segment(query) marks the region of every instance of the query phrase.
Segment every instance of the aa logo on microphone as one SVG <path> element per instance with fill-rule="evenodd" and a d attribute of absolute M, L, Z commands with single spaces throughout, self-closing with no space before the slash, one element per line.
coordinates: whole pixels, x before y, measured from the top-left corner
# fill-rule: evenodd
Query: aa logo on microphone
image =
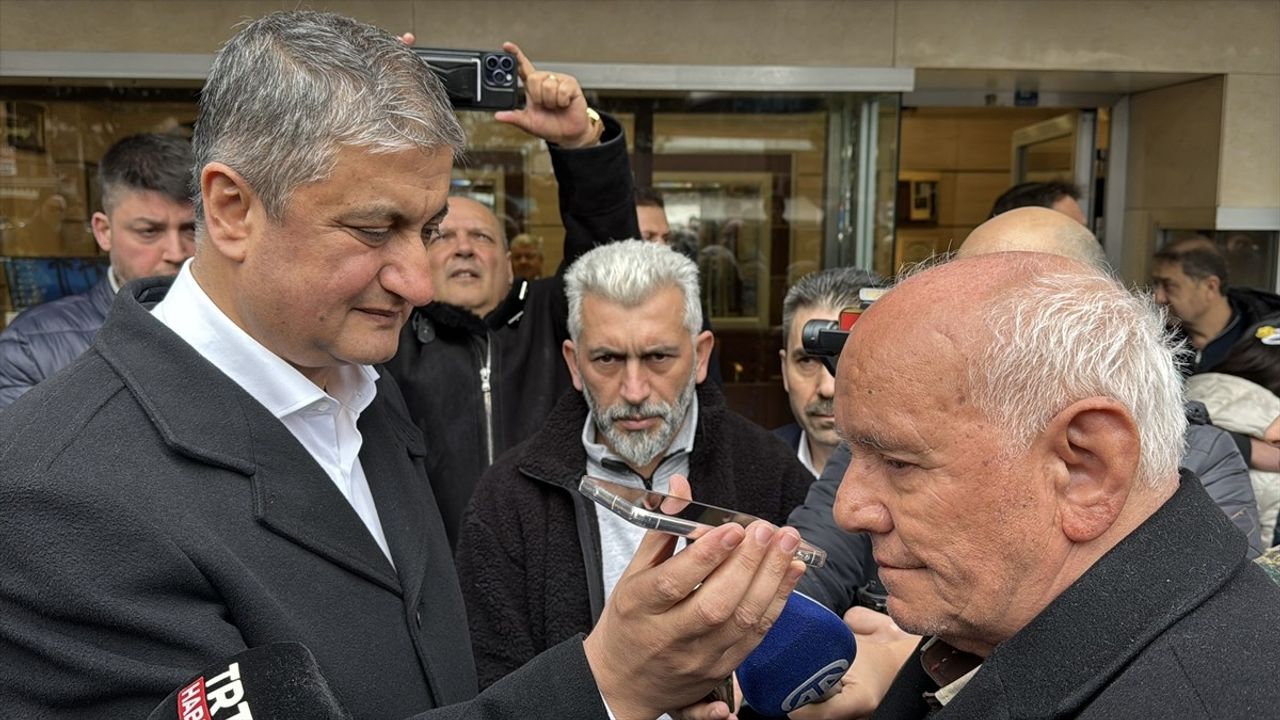
<path fill-rule="evenodd" d="M 850 666 L 849 661 L 844 659 L 839 659 L 822 668 L 801 684 L 786 697 L 781 705 L 781 709 L 788 713 L 800 707 L 823 699 L 833 687 L 837 685 Z"/>

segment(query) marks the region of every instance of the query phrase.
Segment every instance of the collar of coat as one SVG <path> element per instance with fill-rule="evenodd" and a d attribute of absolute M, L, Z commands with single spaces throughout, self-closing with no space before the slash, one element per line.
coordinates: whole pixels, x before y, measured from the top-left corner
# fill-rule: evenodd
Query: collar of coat
<path fill-rule="evenodd" d="M 988 717 L 994 698 L 1015 717 L 1074 716 L 1165 630 L 1211 597 L 1246 564 L 1246 539 L 1207 496 L 1197 477 L 1184 469 L 1177 492 L 1146 521 L 1098 561 L 1015 636 L 996 647 L 962 693 L 946 707 L 958 717 Z"/>
<path fill-rule="evenodd" d="M 523 312 L 530 288 L 530 281 L 518 277 L 498 306 L 482 319 L 472 312 L 459 306 L 437 301 L 417 309 L 415 323 L 420 322 L 420 318 L 425 318 L 438 330 L 460 332 L 477 335 L 484 335 L 488 332 L 518 322 Z"/>
<path fill-rule="evenodd" d="M 261 459 L 254 457 L 255 431 L 252 419 L 265 410 L 254 399 L 228 379 L 226 391 L 202 393 L 199 402 L 192 402 L 191 379 L 210 375 L 226 378 L 219 370 L 151 315 L 149 309 L 164 298 L 174 278 L 146 278 L 129 283 L 118 293 L 104 325 L 95 338 L 93 346 L 116 371 L 147 414 L 168 447 L 185 456 L 246 475 L 254 475 Z M 407 416 L 398 418 L 395 429 L 398 442 L 421 455 L 422 440 L 407 431 Z M 387 391 L 385 375 L 378 380 L 378 396 Z"/>

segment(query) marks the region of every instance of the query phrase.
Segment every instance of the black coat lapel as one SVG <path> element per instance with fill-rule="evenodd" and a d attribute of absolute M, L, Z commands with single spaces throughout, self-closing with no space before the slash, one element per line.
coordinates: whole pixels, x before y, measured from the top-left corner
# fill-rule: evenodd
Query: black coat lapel
<path fill-rule="evenodd" d="M 162 300 L 172 280 L 155 278 L 133 282 L 120 291 L 106 321 L 93 346 L 121 377 L 170 449 L 193 460 L 240 473 L 253 483 L 253 512 L 260 523 L 319 556 L 393 592 L 400 592 L 400 584 L 390 565 L 348 501 L 292 434 L 255 399 L 149 314 L 149 305 Z"/>

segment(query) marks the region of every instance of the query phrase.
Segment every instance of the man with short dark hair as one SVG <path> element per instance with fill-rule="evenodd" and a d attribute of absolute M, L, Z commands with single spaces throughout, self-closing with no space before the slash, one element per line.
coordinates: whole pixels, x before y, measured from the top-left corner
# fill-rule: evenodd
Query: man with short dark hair
<path fill-rule="evenodd" d="M 665 209 L 665 202 L 661 194 L 652 187 L 636 187 L 635 192 L 635 202 L 640 231 L 640 238 L 646 241 L 670 244 L 671 236 L 671 230 Z"/>
<path fill-rule="evenodd" d="M 502 456 L 481 478 L 464 521 L 457 557 L 482 687 L 496 682 L 556 643 L 594 626 L 644 531 L 597 507 L 577 490 L 579 477 L 588 474 L 631 486 L 666 492 L 673 477 L 687 476 L 695 499 L 782 523 L 788 511 L 801 501 L 812 478 L 780 440 L 729 409 L 715 384 L 704 382 L 714 337 L 703 328 L 697 289 L 697 268 L 691 260 L 659 244 L 633 240 L 601 246 L 584 255 L 566 274 L 570 339 L 563 344 L 563 357 L 577 390 L 566 393 L 535 436 Z"/>
<path fill-rule="evenodd" d="M 830 269 L 806 275 L 788 290 L 782 305 L 782 335 L 785 346 L 779 351 L 783 383 L 795 421 L 778 429 L 774 432 L 796 450 L 798 458 L 816 478 L 820 473 L 840 441 L 835 431 L 833 401 L 835 393 L 834 379 L 821 358 L 808 353 L 803 346 L 802 335 L 805 325 L 812 320 L 837 320 L 842 310 L 848 307 L 860 307 L 859 293 L 864 288 L 879 286 L 878 278 L 864 270 L 850 267 Z"/>
<path fill-rule="evenodd" d="M 194 253 L 194 216 L 191 199 L 193 191 L 191 145 L 186 139 L 158 133 L 127 136 L 113 144 L 99 161 L 98 176 L 103 206 L 90 220 L 97 243 L 111 258 L 107 276 L 89 291 L 45 303 L 23 312 L 0 335 L 0 409 L 10 404 L 29 389 L 67 365 L 86 350 L 102 324 L 116 292 L 124 284 L 142 277 L 176 275 L 183 261 Z"/>
<path fill-rule="evenodd" d="M 994 217 L 1010 210 L 1022 207 L 1037 206 L 1055 210 L 1066 215 L 1082 225 L 1089 225 L 1078 202 L 1081 196 L 1078 188 L 1073 184 L 1062 181 L 1049 181 L 1047 182 L 1026 182 L 1018 184 L 1003 193 L 995 202 L 989 217 Z"/>
<path fill-rule="evenodd" d="M 1208 372 L 1224 360 L 1247 330 L 1259 320 L 1280 310 L 1280 296 L 1259 290 L 1229 287 L 1226 260 L 1214 242 L 1208 237 L 1197 235 L 1173 242 L 1155 254 L 1152 276 L 1156 301 L 1168 307 L 1170 316 L 1196 353 L 1189 370 L 1193 373 Z"/>
<path fill-rule="evenodd" d="M 512 718 L 535 710 L 550 717 L 651 717 L 698 702 L 743 659 L 777 617 L 803 566 L 792 559 L 799 537 L 792 529 L 721 527 L 676 557 L 665 537 L 648 535 L 591 635 L 567 638 L 505 684 L 477 698 L 476 672 L 455 567 L 423 464 L 423 443 L 391 378 L 374 367 L 392 356 L 411 310 L 432 300 L 428 251 L 444 218 L 454 156 L 466 142 L 442 84 L 411 49 L 389 33 L 335 14 L 299 11 L 274 13 L 246 25 L 217 53 L 201 95 L 193 145 L 200 182 L 197 254 L 173 279 L 155 278 L 125 286 L 88 352 L 0 415 L 0 718 L 141 718 L 202 669 L 256 647 L 286 641 L 305 644 L 344 710 L 358 720 L 402 718 L 439 707 L 429 717 Z M 316 691 L 291 685 L 286 667 L 276 692 Z"/>
<path fill-rule="evenodd" d="M 511 262 L 512 272 L 515 277 L 530 280 L 535 280 L 543 277 L 543 265 L 544 259 L 541 238 L 535 237 L 527 233 L 521 233 L 510 240 Z"/>

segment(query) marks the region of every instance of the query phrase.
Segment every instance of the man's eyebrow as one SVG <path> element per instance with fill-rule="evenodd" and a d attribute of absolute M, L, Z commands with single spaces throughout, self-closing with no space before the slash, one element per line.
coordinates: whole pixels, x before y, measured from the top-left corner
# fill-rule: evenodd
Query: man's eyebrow
<path fill-rule="evenodd" d="M 389 222 L 399 225 L 408 223 L 409 219 L 399 208 L 389 205 L 376 204 L 350 210 L 341 216 L 343 221 L 354 222 L 364 221 L 369 222 Z M 447 204 L 429 220 L 426 224 L 437 224 L 442 221 L 448 212 Z"/>
<path fill-rule="evenodd" d="M 877 435 L 873 432 L 865 432 L 849 436 L 841 436 L 850 447 L 854 446 L 868 448 L 876 451 L 883 452 L 889 450 L 892 444 Z"/>
<path fill-rule="evenodd" d="M 680 345 L 668 344 L 670 345 L 659 345 L 642 348 L 638 354 L 642 356 L 658 354 L 671 355 L 677 355 L 680 351 Z"/>
<path fill-rule="evenodd" d="M 406 218 L 396 207 L 389 205 L 382 205 L 378 204 L 354 208 L 340 215 L 343 221 L 390 221 L 394 223 L 402 223 Z"/>

